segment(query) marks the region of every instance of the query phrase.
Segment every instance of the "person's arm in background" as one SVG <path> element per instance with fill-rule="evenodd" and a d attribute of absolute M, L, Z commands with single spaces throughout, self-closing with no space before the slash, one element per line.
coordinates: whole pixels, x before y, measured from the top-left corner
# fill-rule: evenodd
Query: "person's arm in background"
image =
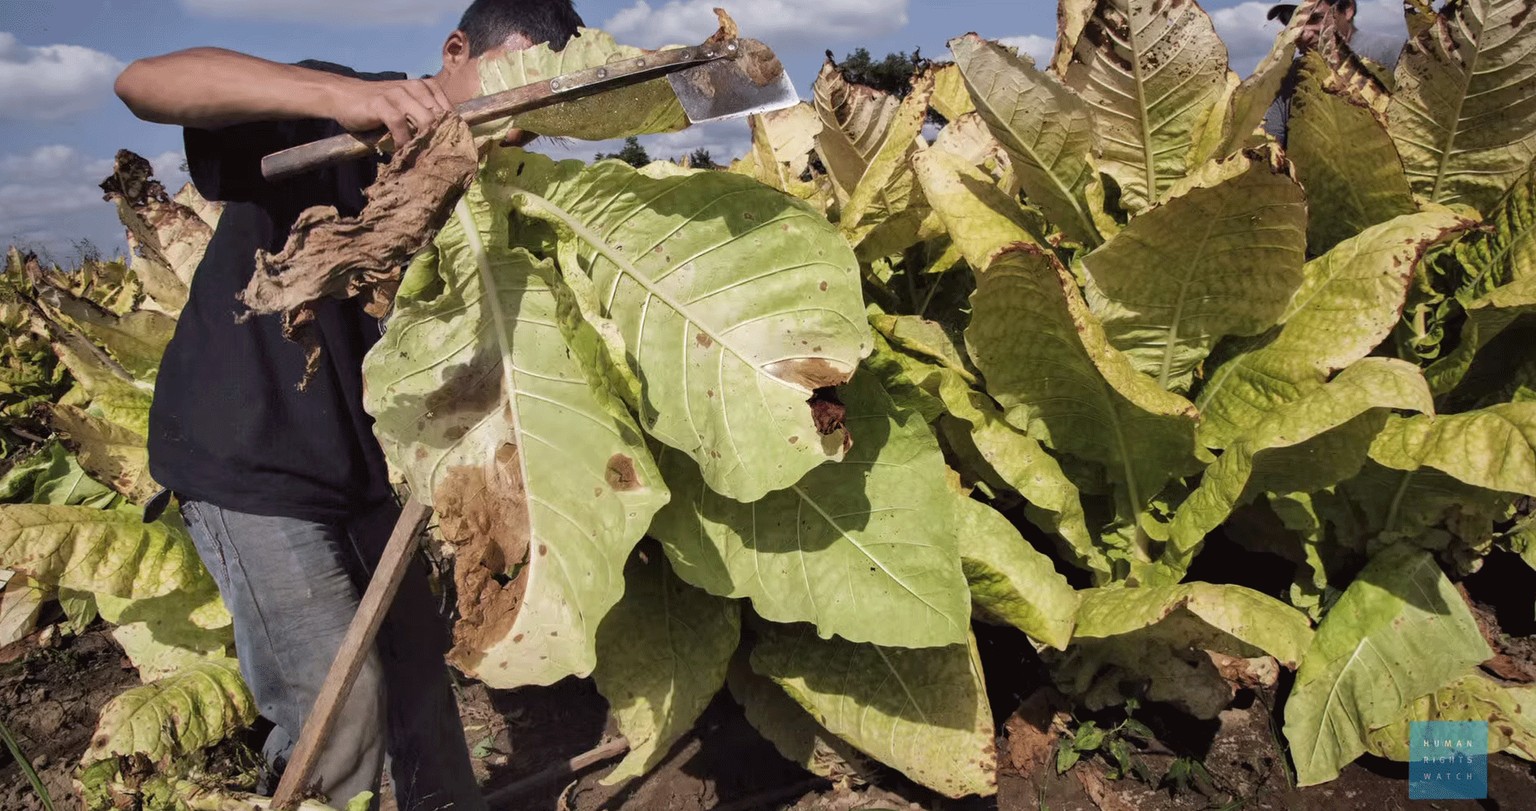
<path fill-rule="evenodd" d="M 374 82 L 274 62 L 219 48 L 195 48 L 135 61 L 119 75 L 114 90 L 135 115 L 146 121 L 203 129 L 215 129 L 249 122 L 314 118 L 329 119 L 356 133 L 387 126 L 397 144 L 403 144 L 453 107 L 433 79 Z"/>

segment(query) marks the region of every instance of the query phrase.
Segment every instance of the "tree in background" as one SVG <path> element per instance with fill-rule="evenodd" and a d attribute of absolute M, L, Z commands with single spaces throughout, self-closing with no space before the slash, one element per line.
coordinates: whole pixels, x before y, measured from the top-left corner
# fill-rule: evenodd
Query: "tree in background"
<path fill-rule="evenodd" d="M 934 63 L 921 55 L 920 48 L 916 48 L 909 54 L 900 51 L 889 53 L 876 62 L 867 49 L 860 47 L 849 54 L 839 63 L 829 49 L 825 55 L 843 74 L 847 81 L 867 86 L 900 98 L 905 98 L 910 91 L 912 77 Z M 942 126 L 948 122 L 935 111 L 929 110 L 927 122 Z"/>
<path fill-rule="evenodd" d="M 617 159 L 637 168 L 647 165 L 652 160 L 645 148 L 640 144 L 637 137 L 631 136 L 625 139 L 623 147 L 617 153 L 598 153 L 594 156 L 594 160 Z"/>
<path fill-rule="evenodd" d="M 687 167 L 698 169 L 718 169 L 723 167 L 714 161 L 708 149 L 700 147 L 691 152 L 685 158 L 680 158 L 678 162 Z"/>

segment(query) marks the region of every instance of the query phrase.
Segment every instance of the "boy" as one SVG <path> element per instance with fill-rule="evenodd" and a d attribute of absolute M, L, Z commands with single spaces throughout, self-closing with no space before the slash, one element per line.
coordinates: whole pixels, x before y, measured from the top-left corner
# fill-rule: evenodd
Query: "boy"
<path fill-rule="evenodd" d="M 582 23 L 569 0 L 475 0 L 442 47 L 442 68 L 435 76 L 410 81 L 404 74 L 363 74 L 321 61 L 284 65 L 221 49 L 197 48 L 133 62 L 116 81 L 116 93 L 141 120 L 183 126 L 191 178 L 203 197 L 226 204 L 162 362 L 150 417 L 150 467 L 155 479 L 177 495 L 188 529 L 232 614 L 240 667 L 263 715 L 277 725 L 264 748 L 270 765 L 281 769 L 316 697 L 399 513 L 370 418 L 362 409 L 361 363 L 382 332 L 358 301 L 329 299 L 319 304 L 320 369 L 304 391 L 297 390 L 306 364 L 301 348 L 283 339 L 276 315 L 242 319 L 236 296 L 252 276 L 256 250 L 280 251 L 299 212 L 314 205 L 334 205 L 344 217 L 358 214 L 378 164 L 374 158 L 355 161 L 275 183 L 263 180 L 258 163 L 266 153 L 337 134 L 387 127 L 398 145 L 405 143 L 458 103 L 479 95 L 479 61 L 545 42 L 560 49 Z M 314 771 L 315 786 L 339 806 L 362 791 L 377 791 L 386 751 L 401 811 L 486 808 L 472 774 L 446 664 L 447 634 L 420 560 L 414 561 Z M 533 137 L 514 131 L 512 141 L 520 145 Z"/>

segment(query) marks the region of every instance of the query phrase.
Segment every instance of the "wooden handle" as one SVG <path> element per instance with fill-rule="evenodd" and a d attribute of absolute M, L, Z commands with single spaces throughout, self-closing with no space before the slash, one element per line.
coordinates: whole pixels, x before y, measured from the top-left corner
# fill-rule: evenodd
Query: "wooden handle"
<path fill-rule="evenodd" d="M 385 128 L 362 134 L 346 133 L 277 152 L 263 158 L 261 167 L 264 178 L 274 181 L 335 163 L 362 158 L 373 154 L 388 132 Z M 464 102 L 455 107 L 455 112 L 471 126 L 535 109 L 553 103 L 558 93 L 550 87 L 550 82 L 540 82 Z"/>
<path fill-rule="evenodd" d="M 374 642 L 385 615 L 396 594 L 416 550 L 418 534 L 430 514 L 431 509 L 411 499 L 406 503 L 324 682 L 274 796 L 272 808 L 284 811 L 294 808 L 309 784 L 311 775 L 324 744 Z M 351 798 L 335 798 L 343 803 Z"/>
<path fill-rule="evenodd" d="M 609 64 L 578 71 L 463 102 L 455 107 L 455 112 L 471 126 L 523 113 L 565 101 L 635 84 L 702 64 L 734 56 L 739 46 L 734 39 L 721 43 L 709 43 L 693 48 L 672 48 Z M 262 159 L 262 176 L 273 181 L 333 163 L 365 157 L 374 152 L 388 131 L 378 130 L 360 135 L 344 134 L 291 148 L 267 156 Z"/>
<path fill-rule="evenodd" d="M 286 149 L 263 158 L 261 168 L 265 178 L 276 181 L 315 168 L 349 160 L 359 159 L 373 154 L 379 141 L 387 134 L 387 130 L 382 129 L 359 135 L 348 133 Z"/>

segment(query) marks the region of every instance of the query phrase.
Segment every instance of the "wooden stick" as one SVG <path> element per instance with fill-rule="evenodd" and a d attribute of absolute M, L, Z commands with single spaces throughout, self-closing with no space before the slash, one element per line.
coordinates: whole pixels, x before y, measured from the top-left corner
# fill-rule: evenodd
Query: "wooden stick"
<path fill-rule="evenodd" d="M 405 505 L 320 691 L 274 797 L 272 807 L 281 811 L 290 811 L 309 787 L 310 777 L 323 746 L 374 642 L 385 615 L 397 592 L 417 547 L 418 533 L 430 514 L 429 508 L 411 498 Z"/>
<path fill-rule="evenodd" d="M 485 800 L 488 807 L 494 810 L 496 804 L 507 802 L 535 788 L 571 775 L 586 769 L 596 764 L 620 756 L 629 750 L 629 744 L 625 738 L 620 737 L 574 757 L 567 761 L 550 766 L 544 770 L 503 787 L 486 796 Z"/>

